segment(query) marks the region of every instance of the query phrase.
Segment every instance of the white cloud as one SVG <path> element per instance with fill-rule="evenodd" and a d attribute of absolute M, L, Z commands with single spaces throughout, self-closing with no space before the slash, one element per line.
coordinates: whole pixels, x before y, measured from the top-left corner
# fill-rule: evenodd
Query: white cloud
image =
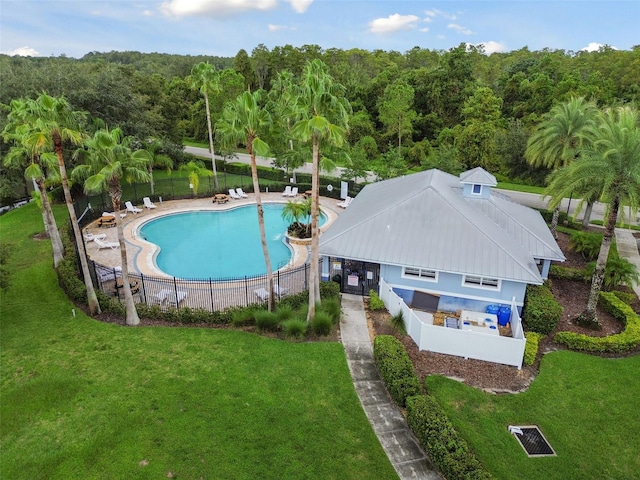
<path fill-rule="evenodd" d="M 268 26 L 269 31 L 273 32 L 283 30 L 291 29 L 291 28 L 284 25 L 280 25 L 270 24 Z"/>
<path fill-rule="evenodd" d="M 425 32 L 423 33 L 429 32 L 430 29 L 428 27 L 424 27 L 422 28 L 418 31 L 423 32 Z"/>
<path fill-rule="evenodd" d="M 303 13 L 306 11 L 313 1 L 314 0 L 287 0 L 291 5 L 294 10 L 298 13 Z"/>
<path fill-rule="evenodd" d="M 459 33 L 466 35 L 469 35 L 473 33 L 471 30 L 466 27 L 453 23 L 447 24 L 447 28 L 453 29 Z"/>
<path fill-rule="evenodd" d="M 424 12 L 428 19 L 429 20 L 425 19 L 427 21 L 431 21 L 432 18 L 438 17 L 442 17 L 451 20 L 457 20 L 457 15 L 453 14 L 436 9 L 431 9 Z"/>
<path fill-rule="evenodd" d="M 161 8 L 166 15 L 179 17 L 197 15 L 228 16 L 252 10 L 266 11 L 275 8 L 277 4 L 277 0 L 170 0 L 170 1 L 162 3 Z M 302 0 L 291 0 L 300 4 Z"/>
<path fill-rule="evenodd" d="M 600 50 L 601 47 L 607 46 L 615 50 L 617 50 L 617 48 L 613 46 L 603 44 L 595 42 L 590 42 L 587 46 L 581 49 L 581 51 L 592 52 Z"/>
<path fill-rule="evenodd" d="M 415 28 L 416 24 L 419 20 L 419 17 L 412 15 L 407 15 L 393 14 L 386 18 L 379 18 L 369 22 L 370 32 L 377 34 L 387 34 L 396 32 L 402 30 L 407 30 Z"/>
<path fill-rule="evenodd" d="M 5 55 L 12 56 L 19 56 L 28 57 L 26 56 L 34 57 L 38 57 L 41 55 L 36 50 L 28 46 L 23 46 L 10 51 L 4 51 L 0 52 Z"/>
<path fill-rule="evenodd" d="M 478 46 L 482 45 L 484 48 L 484 52 L 488 55 L 492 54 L 493 53 L 502 52 L 506 51 L 506 45 L 502 43 L 494 41 L 488 41 L 476 45 Z"/>

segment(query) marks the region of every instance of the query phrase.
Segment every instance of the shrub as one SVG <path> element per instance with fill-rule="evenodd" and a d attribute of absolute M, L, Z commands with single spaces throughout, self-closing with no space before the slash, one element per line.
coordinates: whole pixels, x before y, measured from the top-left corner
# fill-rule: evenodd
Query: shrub
<path fill-rule="evenodd" d="M 602 242 L 603 235 L 600 233 L 591 233 L 579 231 L 574 231 L 569 234 L 569 245 L 572 250 L 578 253 L 581 253 L 584 258 L 589 261 L 596 260 L 598 256 Z"/>
<path fill-rule="evenodd" d="M 257 311 L 255 314 L 255 318 L 256 326 L 262 331 L 275 331 L 278 329 L 279 325 L 278 317 L 275 313 L 264 310 L 265 311 Z"/>
<path fill-rule="evenodd" d="M 288 320 L 292 318 L 294 314 L 294 312 L 293 308 L 289 305 L 278 305 L 275 314 L 277 317 L 279 322 L 281 323 L 286 320 Z"/>
<path fill-rule="evenodd" d="M 616 297 L 626 304 L 629 305 L 636 299 L 636 297 L 635 293 L 624 292 L 622 291 L 616 290 L 612 292 Z"/>
<path fill-rule="evenodd" d="M 537 357 L 539 342 L 545 335 L 535 332 L 531 331 L 526 333 L 526 343 L 524 355 L 524 365 L 530 366 L 534 364 Z"/>
<path fill-rule="evenodd" d="M 370 290 L 369 293 L 370 299 L 369 304 L 369 308 L 374 311 L 376 310 L 380 310 L 385 308 L 384 302 L 382 300 L 374 290 Z"/>
<path fill-rule="evenodd" d="M 380 374 L 388 389 L 390 394 L 394 400 L 400 407 L 404 407 L 407 398 L 421 392 L 421 386 L 414 371 L 412 363 L 404 347 L 400 341 L 393 336 L 385 335 L 377 335 L 374 341 L 374 357 Z"/>
<path fill-rule="evenodd" d="M 331 317 L 326 312 L 316 310 L 316 314 L 310 323 L 310 328 L 316 335 L 323 336 L 329 335 L 333 327 L 333 323 Z"/>
<path fill-rule="evenodd" d="M 390 318 L 390 322 L 391 324 L 397 332 L 403 335 L 406 335 L 406 325 L 404 319 L 403 311 L 401 310 L 400 309 L 399 313 Z"/>
<path fill-rule="evenodd" d="M 557 342 L 567 345 L 571 349 L 580 351 L 606 353 L 622 353 L 627 352 L 636 348 L 640 345 L 640 317 L 633 311 L 631 307 L 619 299 L 614 293 L 608 292 L 600 292 L 600 301 L 603 308 L 617 319 L 625 324 L 625 330 L 618 334 L 601 337 L 594 337 L 582 334 L 578 334 L 573 332 L 560 332 L 554 337 Z"/>
<path fill-rule="evenodd" d="M 9 285 L 9 277 L 10 275 L 9 270 L 6 266 L 11 250 L 11 246 L 7 243 L 0 243 L 0 289 L 7 289 Z"/>
<path fill-rule="evenodd" d="M 284 333 L 286 338 L 300 338 L 304 337 L 308 327 L 306 320 L 296 319 L 290 319 L 282 322 L 281 327 Z"/>
<path fill-rule="evenodd" d="M 231 321 L 232 325 L 237 327 L 244 326 L 255 325 L 255 316 L 257 311 L 251 307 L 241 309 L 233 312 Z"/>
<path fill-rule="evenodd" d="M 340 285 L 335 282 L 328 282 L 322 281 L 324 282 L 320 282 L 320 295 L 322 300 L 335 297 L 339 297 L 340 293 Z M 308 297 L 308 291 L 307 293 L 307 299 Z"/>
<path fill-rule="evenodd" d="M 420 395 L 407 398 L 407 421 L 410 427 L 429 456 L 446 478 L 455 479 L 490 479 L 491 476 L 477 459 L 466 442 L 457 432 L 440 406 L 432 397 L 425 395 Z"/>
<path fill-rule="evenodd" d="M 612 249 L 609 255 L 606 266 L 604 278 L 604 286 L 608 289 L 612 289 L 624 285 L 631 285 L 640 283 L 636 266 L 627 260 L 618 256 L 617 252 Z M 592 277 L 596 266 L 596 262 L 591 262 L 586 266 L 586 271 L 589 277 Z"/>
<path fill-rule="evenodd" d="M 592 276 L 586 269 L 582 269 L 566 267 L 558 265 L 551 265 L 549 272 L 549 276 L 552 278 L 563 279 L 588 282 Z"/>
<path fill-rule="evenodd" d="M 527 330 L 547 335 L 553 331 L 561 317 L 563 309 L 560 304 L 556 301 L 550 289 L 545 285 L 529 285 L 527 289 L 524 303 L 522 319 Z"/>
<path fill-rule="evenodd" d="M 332 297 L 323 301 L 320 307 L 321 310 L 329 315 L 334 325 L 335 324 L 339 323 L 341 314 L 341 306 L 340 302 L 339 297 Z"/>

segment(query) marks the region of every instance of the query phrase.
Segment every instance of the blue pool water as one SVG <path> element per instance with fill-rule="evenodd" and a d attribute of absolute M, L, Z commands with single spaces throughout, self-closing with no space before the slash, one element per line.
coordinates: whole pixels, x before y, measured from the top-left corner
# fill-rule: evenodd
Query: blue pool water
<path fill-rule="evenodd" d="M 224 211 L 199 211 L 169 215 L 147 222 L 140 230 L 142 237 L 160 247 L 160 251 L 156 258 L 156 263 L 159 269 L 168 274 L 179 278 L 200 279 L 212 278 L 217 279 L 225 279 L 266 274 L 266 269 L 260 237 L 256 205 L 249 205 Z M 284 204 L 263 204 L 265 227 L 270 258 L 273 270 L 280 268 L 290 260 L 291 252 L 287 245 L 283 242 L 289 222 L 284 220 L 281 215 Z M 325 219 L 321 215 L 320 224 Z"/>

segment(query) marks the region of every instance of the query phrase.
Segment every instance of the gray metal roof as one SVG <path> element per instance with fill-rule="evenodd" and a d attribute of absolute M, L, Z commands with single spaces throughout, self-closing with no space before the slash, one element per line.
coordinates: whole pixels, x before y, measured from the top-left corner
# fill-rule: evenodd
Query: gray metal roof
<path fill-rule="evenodd" d="M 497 185 L 497 181 L 495 177 L 491 174 L 485 170 L 480 167 L 475 168 L 464 172 L 460 174 L 459 178 L 461 183 L 478 184 L 482 185 L 495 186 Z"/>
<path fill-rule="evenodd" d="M 368 185 L 360 192 L 350 205 L 322 235 L 320 242 L 320 254 L 394 265 L 410 266 L 538 284 L 543 283 L 534 258 L 565 259 L 538 212 L 508 200 L 497 192 L 492 192 L 489 199 L 477 199 L 463 198 L 460 180 L 456 177 L 435 169 Z"/>

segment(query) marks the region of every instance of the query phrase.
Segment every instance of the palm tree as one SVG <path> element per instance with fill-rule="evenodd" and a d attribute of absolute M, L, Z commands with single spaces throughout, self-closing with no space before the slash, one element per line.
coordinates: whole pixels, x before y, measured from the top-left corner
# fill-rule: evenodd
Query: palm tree
<path fill-rule="evenodd" d="M 216 93 L 221 91 L 220 77 L 214 66 L 206 62 L 201 62 L 192 67 L 190 78 L 191 87 L 199 89 L 204 96 L 210 149 L 215 190 L 218 191 L 218 180 L 215 159 L 215 153 L 213 139 L 213 130 L 211 118 L 209 98 L 209 93 Z"/>
<path fill-rule="evenodd" d="M 627 203 L 634 210 L 640 206 L 640 131 L 638 110 L 626 107 L 616 109 L 612 109 L 600 114 L 593 142 L 581 152 L 580 161 L 572 163 L 561 169 L 553 175 L 547 191 L 552 198 L 551 205 L 558 205 L 564 196 L 573 191 L 588 191 L 593 194 L 599 191 L 599 197 L 607 201 L 607 211 L 603 238 L 592 279 L 590 294 L 585 311 L 578 317 L 579 321 L 588 326 L 599 328 L 596 307 L 603 284 L 606 266 L 620 205 Z"/>
<path fill-rule="evenodd" d="M 266 264 L 268 288 L 270 293 L 268 299 L 268 310 L 272 311 L 274 294 L 272 268 L 267 243 L 264 221 L 264 215 L 260 191 L 256 160 L 256 155 L 267 156 L 269 152 L 269 146 L 260 138 L 268 129 L 271 123 L 271 117 L 267 110 L 260 105 L 261 97 L 261 91 L 252 92 L 245 92 L 239 95 L 234 102 L 227 104 L 223 112 L 222 117 L 217 126 L 226 144 L 235 145 L 243 142 L 246 146 L 249 154 L 253 185 L 255 195 L 262 246 Z"/>
<path fill-rule="evenodd" d="M 188 172 L 189 183 L 193 190 L 194 195 L 197 195 L 199 189 L 199 185 L 200 177 L 210 177 L 214 175 L 213 173 L 205 168 L 202 162 L 192 160 L 187 163 L 180 166 L 180 170 Z"/>
<path fill-rule="evenodd" d="M 592 141 L 595 119 L 598 112 L 597 107 L 593 103 L 585 101 L 583 97 L 573 97 L 569 101 L 554 106 L 546 117 L 544 121 L 539 124 L 536 130 L 530 138 L 524 155 L 533 166 L 542 166 L 554 170 L 566 166 L 577 158 L 582 147 Z M 552 234 L 557 238 L 556 231 L 559 213 L 559 203 L 554 209 L 551 227 Z"/>
<path fill-rule="evenodd" d="M 306 236 L 299 238 L 308 238 L 310 233 L 311 223 L 301 223 L 303 219 L 307 220 L 310 218 L 312 205 L 312 197 L 308 197 L 301 201 L 288 201 L 285 205 L 281 214 L 283 219 L 290 222 L 295 226 L 294 228 L 304 229 L 303 235 Z"/>
<path fill-rule="evenodd" d="M 149 174 L 147 170 L 150 157 L 149 153 L 144 150 L 138 150 L 134 152 L 128 146 L 128 140 L 122 138 L 122 132 L 118 129 L 110 130 L 102 129 L 95 132 L 94 136 L 85 142 L 86 150 L 78 150 L 77 155 L 86 155 L 88 162 L 77 166 L 73 171 L 73 177 L 84 181 L 84 190 L 89 193 L 98 193 L 107 191 L 111 199 L 113 211 L 117 213 L 120 209 L 122 193 L 121 179 L 125 179 L 128 183 L 149 181 Z M 140 321 L 137 313 L 130 286 L 128 267 L 128 259 L 121 221 L 119 215 L 115 215 L 121 260 L 126 317 L 127 325 L 138 325 Z"/>
<path fill-rule="evenodd" d="M 83 245 L 83 238 L 78 223 L 70 191 L 63 152 L 63 142 L 69 142 L 78 146 L 83 140 L 84 134 L 76 128 L 84 121 L 86 115 L 81 112 L 73 111 L 64 97 L 52 97 L 44 93 L 35 100 L 27 100 L 12 105 L 9 121 L 28 125 L 29 133 L 29 147 L 39 152 L 53 151 L 57 159 L 61 182 L 68 211 L 77 246 Z M 90 274 L 86 257 L 81 254 L 79 258 L 84 281 L 87 292 L 87 301 L 89 310 L 92 315 L 101 313 L 100 307 Z"/>
<path fill-rule="evenodd" d="M 153 196 L 155 193 L 155 185 L 153 175 L 153 169 L 156 167 L 164 168 L 169 172 L 173 167 L 173 161 L 168 155 L 161 153 L 163 145 L 158 139 L 151 138 L 146 141 L 146 146 L 145 150 L 150 154 L 151 160 L 148 165 L 148 172 L 150 176 L 150 191 Z"/>
<path fill-rule="evenodd" d="M 54 174 L 54 170 L 57 165 L 57 158 L 53 153 L 40 151 L 32 142 L 28 125 L 22 124 L 17 126 L 13 123 L 9 123 L 3 132 L 4 140 L 14 140 L 16 144 L 9 151 L 3 163 L 8 166 L 27 163 L 24 174 L 26 178 L 33 181 L 39 193 L 39 205 L 42 210 L 43 220 L 46 232 L 51 240 L 54 264 L 56 269 L 64 257 L 64 248 L 49 199 L 46 181 L 54 176 L 57 181 L 60 177 Z M 22 102 L 22 100 L 14 100 L 14 102 Z"/>
<path fill-rule="evenodd" d="M 340 84 L 335 82 L 328 72 L 328 67 L 321 60 L 314 60 L 306 64 L 303 70 L 298 98 L 298 119 L 292 129 L 292 134 L 302 142 L 310 142 L 312 146 L 312 197 L 311 220 L 312 239 L 311 244 L 311 260 L 309 286 L 309 306 L 307 321 L 311 320 L 315 315 L 315 306 L 320 302 L 319 273 L 319 183 L 320 157 L 320 144 L 321 140 L 325 141 L 336 146 L 342 145 L 345 139 L 351 107 L 345 96 L 345 88 Z"/>

